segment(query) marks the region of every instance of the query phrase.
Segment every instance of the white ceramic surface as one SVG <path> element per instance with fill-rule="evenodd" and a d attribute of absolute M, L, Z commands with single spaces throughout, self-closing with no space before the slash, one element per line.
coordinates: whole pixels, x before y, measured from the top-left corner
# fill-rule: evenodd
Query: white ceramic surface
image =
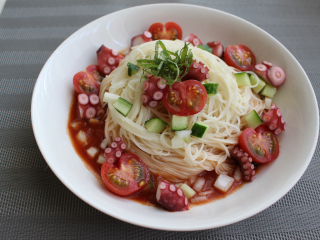
<path fill-rule="evenodd" d="M 316 147 L 319 123 L 317 102 L 311 85 L 303 69 L 289 51 L 270 35 L 254 25 L 235 16 L 213 9 L 190 5 L 167 4 L 134 7 L 109 14 L 90 23 L 73 34 L 58 47 L 48 60 L 42 70 L 35 85 L 32 101 L 32 123 L 35 136 L 39 147 L 49 166 L 59 179 L 77 196 L 95 208 L 118 219 L 137 225 L 156 229 L 186 231 L 208 229 L 228 225 L 249 217 L 265 209 L 274 203 L 290 190 L 303 174 L 309 163 Z M 287 81 L 276 94 L 275 101 L 280 108 L 287 123 L 287 129 L 281 136 L 281 153 L 277 160 L 263 169 L 254 182 L 247 184 L 235 193 L 224 199 L 208 204 L 193 208 L 189 211 L 172 213 L 156 208 L 147 206 L 115 196 L 102 187 L 94 176 L 84 165 L 72 147 L 67 131 L 68 114 L 73 88 L 72 81 L 73 75 L 87 66 L 96 62 L 96 50 L 103 44 L 113 49 L 120 50 L 129 46 L 131 37 L 141 33 L 153 23 L 173 21 L 182 26 L 184 38 L 190 33 L 194 33 L 201 38 L 204 43 L 215 40 L 221 41 L 225 47 L 230 44 L 243 44 L 249 47 L 254 53 L 258 61 L 267 60 L 282 67 L 287 74 Z"/>

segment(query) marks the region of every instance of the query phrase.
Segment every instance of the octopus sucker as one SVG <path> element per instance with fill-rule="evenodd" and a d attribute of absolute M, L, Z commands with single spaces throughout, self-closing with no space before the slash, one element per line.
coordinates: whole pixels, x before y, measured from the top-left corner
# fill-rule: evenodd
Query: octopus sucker
<path fill-rule="evenodd" d="M 154 75 L 147 74 L 147 76 L 148 80 L 144 82 L 142 87 L 145 92 L 141 97 L 143 105 L 146 106 L 155 107 L 157 106 L 159 101 L 162 99 L 164 90 L 166 86 L 165 82 L 167 81 L 162 78 L 153 76 Z"/>
<path fill-rule="evenodd" d="M 122 141 L 121 137 L 116 137 L 112 143 L 111 142 L 110 147 L 107 147 L 104 152 L 104 155 L 106 159 L 109 163 L 114 163 L 119 160 L 123 152 L 126 148 L 126 144 L 122 142 Z"/>
<path fill-rule="evenodd" d="M 200 62 L 196 62 L 195 58 L 193 61 L 193 62 L 189 68 L 188 72 L 181 80 L 183 81 L 193 79 L 201 82 L 209 78 L 209 71 L 208 67 L 205 66 L 204 63 Z"/>

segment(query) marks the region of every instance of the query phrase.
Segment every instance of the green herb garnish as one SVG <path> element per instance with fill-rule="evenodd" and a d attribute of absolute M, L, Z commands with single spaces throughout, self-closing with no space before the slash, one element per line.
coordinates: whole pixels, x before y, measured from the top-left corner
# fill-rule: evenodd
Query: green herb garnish
<path fill-rule="evenodd" d="M 140 68 L 138 68 L 140 67 L 132 63 L 128 62 L 127 64 L 128 68 L 130 68 L 135 71 L 139 71 Z"/>
<path fill-rule="evenodd" d="M 128 68 L 128 75 L 131 76 L 137 72 L 138 70 L 139 72 L 140 67 L 132 63 L 128 62 L 127 64 Z"/>
<path fill-rule="evenodd" d="M 171 89 L 173 84 L 180 80 L 187 74 L 190 67 L 193 61 L 193 55 L 191 49 L 187 48 L 190 43 L 185 43 L 184 47 L 179 51 L 174 52 L 167 50 L 163 42 L 159 40 L 155 45 L 155 50 L 153 60 L 150 53 L 143 59 L 137 60 L 137 66 L 142 67 L 143 69 L 143 73 L 141 78 L 145 77 L 145 74 L 150 74 L 155 76 L 164 78 L 167 82 L 165 83 L 168 84 Z M 159 51 L 161 47 L 162 51 Z"/>
<path fill-rule="evenodd" d="M 201 49 L 209 52 L 212 53 L 212 48 L 211 48 L 207 45 L 203 45 L 199 44 L 197 47 Z"/>

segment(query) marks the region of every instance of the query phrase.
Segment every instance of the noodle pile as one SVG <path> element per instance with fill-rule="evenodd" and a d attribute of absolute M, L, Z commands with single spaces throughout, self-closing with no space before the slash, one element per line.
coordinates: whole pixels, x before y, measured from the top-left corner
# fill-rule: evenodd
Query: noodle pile
<path fill-rule="evenodd" d="M 191 137 L 191 142 L 184 142 L 184 147 L 172 149 L 171 139 L 176 135 L 171 130 L 171 113 L 166 110 L 161 101 L 156 108 L 144 107 L 140 96 L 144 93 L 142 86 L 144 80 L 140 82 L 142 69 L 132 76 L 128 76 L 127 62 L 136 64 L 137 60 L 145 58 L 150 53 L 154 54 L 155 41 L 136 46 L 131 52 L 110 75 L 105 78 L 101 84 L 100 97 L 101 102 L 106 91 L 120 96 L 133 104 L 127 118 L 120 114 L 110 103 L 105 124 L 105 135 L 109 144 L 119 135 L 127 145 L 130 152 L 137 154 L 146 164 L 152 173 L 159 173 L 172 181 L 182 180 L 198 174 L 206 170 L 210 171 L 215 170 L 217 174 L 234 170 L 234 163 L 228 159 L 229 152 L 237 143 L 245 123 L 242 117 L 253 109 L 260 115 L 265 107 L 264 101 L 254 95 L 249 87 L 238 88 L 234 75 L 236 70 L 228 66 L 219 58 L 208 52 L 189 45 L 193 53 L 193 58 L 204 63 L 209 69 L 210 78 L 202 83 L 219 83 L 218 94 L 208 98 L 207 102 L 203 110 L 197 114 L 188 117 L 188 125 L 190 130 L 195 122 L 201 121 L 209 125 L 208 130 L 202 138 Z M 145 121 L 155 117 L 169 123 L 163 133 L 159 134 L 148 132 L 144 126 Z M 162 40 L 167 49 L 174 52 L 183 48 L 184 42 L 178 40 L 174 41 Z"/>

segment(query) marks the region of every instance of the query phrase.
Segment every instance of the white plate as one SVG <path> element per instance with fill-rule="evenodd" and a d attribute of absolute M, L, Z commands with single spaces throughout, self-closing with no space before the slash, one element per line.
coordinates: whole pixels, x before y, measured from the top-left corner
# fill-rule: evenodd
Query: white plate
<path fill-rule="evenodd" d="M 303 174 L 311 159 L 317 143 L 319 123 L 317 102 L 311 85 L 303 69 L 289 51 L 270 35 L 254 25 L 235 16 L 213 9 L 191 5 L 173 4 L 158 4 L 141 6 L 118 11 L 93 21 L 73 34 L 58 47 L 45 64 L 39 76 L 34 89 L 31 109 L 33 130 L 39 147 L 49 166 L 59 179 L 75 194 L 84 201 L 102 212 L 119 219 L 134 224 L 155 229 L 185 231 L 207 229 L 224 226 L 245 219 L 258 213 L 273 204 L 288 192 L 295 184 Z M 96 63 L 96 50 L 103 44 L 113 49 L 121 50 L 129 46 L 132 37 L 143 32 L 154 22 L 176 21 L 183 29 L 183 39 L 190 33 L 196 34 L 205 43 L 209 41 L 218 40 L 222 42 L 224 46 L 231 44 L 243 44 L 247 46 L 254 52 L 258 63 L 265 60 L 282 67 L 288 76 L 285 83 L 276 94 L 275 101 L 281 110 L 287 125 L 287 129 L 281 136 L 281 152 L 279 158 L 257 175 L 256 180 L 249 184 L 245 184 L 240 190 L 224 199 L 208 204 L 192 208 L 190 211 L 172 213 L 153 207 L 147 206 L 113 195 L 100 185 L 95 177 L 84 165 L 72 146 L 67 131 L 68 113 L 73 90 L 72 79 L 74 74 L 84 69 L 91 64 Z"/>

